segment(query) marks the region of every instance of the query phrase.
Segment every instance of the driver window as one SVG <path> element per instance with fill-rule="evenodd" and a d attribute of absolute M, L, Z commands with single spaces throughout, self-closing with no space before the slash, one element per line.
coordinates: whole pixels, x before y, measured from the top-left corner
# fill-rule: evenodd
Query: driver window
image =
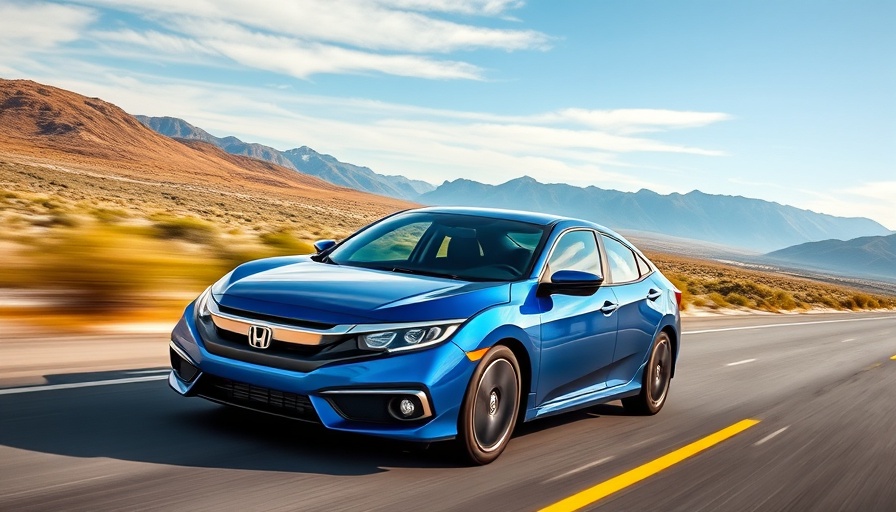
<path fill-rule="evenodd" d="M 432 222 L 420 222 L 409 224 L 399 228 L 376 239 L 361 248 L 349 258 L 349 261 L 406 261 L 429 226 Z"/>
<path fill-rule="evenodd" d="M 585 230 L 578 230 L 564 233 L 555 245 L 548 262 L 548 270 L 550 275 L 559 270 L 578 270 L 600 275 L 600 258 L 595 236 L 593 232 Z"/>

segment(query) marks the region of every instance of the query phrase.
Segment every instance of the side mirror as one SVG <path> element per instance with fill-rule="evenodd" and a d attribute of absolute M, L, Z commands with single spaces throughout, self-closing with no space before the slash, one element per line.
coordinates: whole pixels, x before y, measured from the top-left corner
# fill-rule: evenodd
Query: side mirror
<path fill-rule="evenodd" d="M 580 296 L 589 296 L 595 293 L 604 281 L 603 276 L 588 272 L 573 270 L 560 270 L 550 275 L 551 282 L 546 282 L 539 285 L 539 292 L 544 295 L 557 294 Z"/>
<path fill-rule="evenodd" d="M 324 240 L 319 240 L 314 242 L 313 246 L 318 254 L 330 249 L 331 248 L 336 245 L 336 241 L 328 239 Z"/>

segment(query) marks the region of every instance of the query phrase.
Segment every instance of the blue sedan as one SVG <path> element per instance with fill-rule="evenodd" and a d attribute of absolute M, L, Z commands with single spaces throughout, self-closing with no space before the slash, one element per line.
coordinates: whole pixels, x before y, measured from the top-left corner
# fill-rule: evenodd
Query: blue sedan
<path fill-rule="evenodd" d="M 605 227 L 584 221 L 536 213 L 472 208 L 424 208 L 397 213 L 366 227 L 341 242 L 319 241 L 314 255 L 270 258 L 241 264 L 191 302 L 171 334 L 169 386 L 182 395 L 322 424 L 325 428 L 404 440 L 427 442 L 454 439 L 473 464 L 486 464 L 496 459 L 505 448 L 517 423 L 620 399 L 630 413 L 652 415 L 664 407 L 680 344 L 680 292 L 626 239 Z"/>

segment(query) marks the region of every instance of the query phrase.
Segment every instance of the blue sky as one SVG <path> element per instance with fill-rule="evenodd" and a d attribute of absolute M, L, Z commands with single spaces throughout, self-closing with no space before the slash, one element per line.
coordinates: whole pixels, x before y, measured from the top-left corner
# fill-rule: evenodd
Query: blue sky
<path fill-rule="evenodd" d="M 305 145 L 384 174 L 400 174 L 437 183 L 462 177 L 495 184 L 526 174 L 539 180 L 633 191 L 646 187 L 662 193 L 691 191 L 755 197 L 836 215 L 870 217 L 896 230 L 896 4 L 890 0 L 785 0 L 715 1 L 563 0 L 545 1 L 489 0 L 158 0 L 0 1 L 0 77 L 32 79 L 108 100 L 135 114 L 178 116 L 219 136 L 230 135 L 284 149 Z"/>

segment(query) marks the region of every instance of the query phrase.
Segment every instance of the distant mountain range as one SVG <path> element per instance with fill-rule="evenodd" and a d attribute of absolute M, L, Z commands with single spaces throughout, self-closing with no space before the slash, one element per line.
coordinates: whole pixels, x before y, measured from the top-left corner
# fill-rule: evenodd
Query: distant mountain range
<path fill-rule="evenodd" d="M 161 134 L 180 139 L 205 141 L 233 154 L 256 158 L 323 179 L 331 183 L 367 192 L 434 205 L 481 206 L 540 211 L 583 218 L 620 230 L 658 233 L 666 236 L 712 243 L 757 253 L 763 253 L 807 242 L 830 239 L 850 239 L 860 236 L 885 236 L 893 232 L 871 219 L 837 217 L 761 200 L 742 197 L 705 194 L 697 190 L 684 194 L 662 195 L 646 189 L 633 193 L 590 187 L 585 188 L 562 184 L 544 184 L 526 176 L 498 185 L 490 185 L 464 179 L 448 181 L 437 187 L 425 182 L 402 177 L 378 174 L 368 168 L 342 162 L 329 155 L 321 154 L 306 146 L 283 151 L 259 144 L 245 142 L 233 136 L 217 137 L 179 118 L 135 116 L 140 122 Z"/>
<path fill-rule="evenodd" d="M 594 221 L 614 229 L 646 231 L 677 237 L 693 239 L 761 252 L 766 252 L 806 242 L 833 238 L 848 239 L 863 235 L 888 235 L 892 232 L 878 223 L 866 218 L 846 218 L 817 213 L 767 201 L 736 196 L 711 195 L 696 191 L 688 193 L 663 195 L 643 189 L 635 193 L 607 190 L 592 186 L 584 188 L 561 184 L 543 184 L 530 177 L 523 177 L 498 185 L 490 185 L 463 179 L 447 181 L 433 191 L 420 196 L 417 200 L 425 204 L 442 205 L 484 206 L 541 211 L 582 218 Z"/>
<path fill-rule="evenodd" d="M 255 143 L 247 143 L 233 136 L 217 137 L 181 119 L 172 117 L 152 117 L 137 115 L 137 119 L 146 126 L 163 135 L 174 138 L 203 141 L 214 145 L 231 154 L 246 156 L 266 161 L 310 175 L 315 176 L 334 184 L 366 192 L 403 199 L 413 199 L 423 193 L 434 190 L 434 186 L 424 181 L 409 179 L 403 176 L 380 175 L 368 168 L 342 162 L 329 155 L 319 153 L 306 146 L 281 152 L 271 147 Z"/>
<path fill-rule="evenodd" d="M 765 256 L 770 260 L 831 271 L 839 274 L 872 276 L 896 279 L 896 234 L 885 236 L 871 236 L 857 238 L 845 241 L 839 240 L 826 240 L 801 244 L 772 252 Z"/>

